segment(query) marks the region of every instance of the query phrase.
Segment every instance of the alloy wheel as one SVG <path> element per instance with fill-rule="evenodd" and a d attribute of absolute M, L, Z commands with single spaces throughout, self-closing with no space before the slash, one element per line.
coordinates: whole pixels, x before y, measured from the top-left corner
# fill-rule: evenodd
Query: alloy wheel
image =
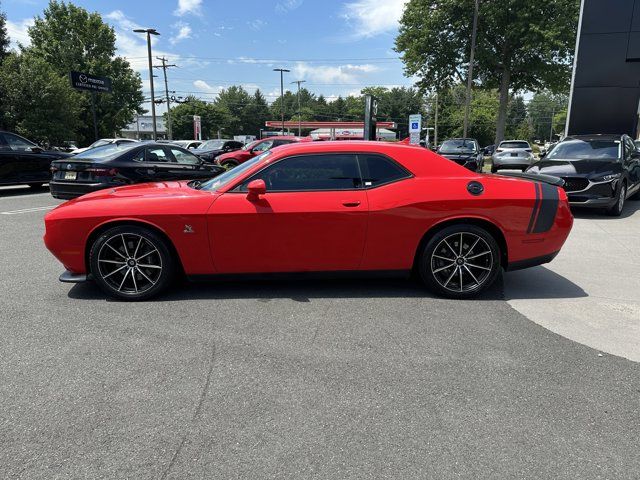
<path fill-rule="evenodd" d="M 472 292 L 480 289 L 491 275 L 494 260 L 492 251 L 489 245 L 482 237 L 470 232 L 457 232 L 446 237 L 438 243 L 431 256 L 430 263 L 431 273 L 440 286 L 451 292 L 460 293 Z"/>
<path fill-rule="evenodd" d="M 104 282 L 116 292 L 126 295 L 139 295 L 153 288 L 159 280 L 163 271 L 162 257 L 158 248 L 149 238 L 135 233 L 119 233 L 108 238 L 102 245 L 98 253 L 98 272 Z"/>

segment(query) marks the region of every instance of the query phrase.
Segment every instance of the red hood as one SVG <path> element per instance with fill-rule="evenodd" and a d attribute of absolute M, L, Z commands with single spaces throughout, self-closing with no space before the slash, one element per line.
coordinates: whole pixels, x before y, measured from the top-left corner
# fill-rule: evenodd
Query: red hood
<path fill-rule="evenodd" d="M 254 156 L 250 152 L 241 150 L 235 150 L 237 151 L 230 152 L 220 155 L 216 157 L 216 164 L 227 159 L 235 159 L 241 162 L 245 161 Z"/>

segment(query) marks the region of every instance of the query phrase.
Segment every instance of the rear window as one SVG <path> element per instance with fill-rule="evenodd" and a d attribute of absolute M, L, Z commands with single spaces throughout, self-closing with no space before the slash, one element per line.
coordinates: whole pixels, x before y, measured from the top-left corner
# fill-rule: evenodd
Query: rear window
<path fill-rule="evenodd" d="M 506 142 L 502 142 L 499 147 L 499 148 L 508 149 L 527 149 L 531 148 L 528 142 L 520 141 L 508 141 Z"/>
<path fill-rule="evenodd" d="M 380 155 L 366 155 L 358 154 L 362 171 L 363 181 L 365 187 L 374 187 L 410 177 L 410 173 L 391 160 Z"/>
<path fill-rule="evenodd" d="M 92 148 L 74 156 L 74 158 L 82 158 L 99 159 L 108 160 L 114 158 L 131 149 L 137 147 L 135 143 L 125 142 L 127 143 L 117 144 L 113 143 L 100 147 Z"/>

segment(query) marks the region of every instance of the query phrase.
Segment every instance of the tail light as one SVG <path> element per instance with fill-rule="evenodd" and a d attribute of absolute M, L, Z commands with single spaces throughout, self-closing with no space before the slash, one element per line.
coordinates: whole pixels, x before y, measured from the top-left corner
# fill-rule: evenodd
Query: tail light
<path fill-rule="evenodd" d="M 111 177 L 117 175 L 118 171 L 118 170 L 114 168 L 110 169 L 104 168 L 88 168 L 83 171 L 93 174 L 96 177 Z"/>

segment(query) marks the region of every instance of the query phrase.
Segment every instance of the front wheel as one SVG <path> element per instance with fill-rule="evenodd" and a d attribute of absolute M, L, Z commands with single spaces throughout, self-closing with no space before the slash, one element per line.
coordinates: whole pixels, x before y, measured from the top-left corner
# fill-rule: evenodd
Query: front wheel
<path fill-rule="evenodd" d="M 117 299 L 135 301 L 148 299 L 164 291 L 171 282 L 175 268 L 175 260 L 164 239 L 152 230 L 142 227 L 131 225 L 126 225 L 109 229 L 99 236 L 91 248 L 89 259 L 91 273 L 99 287 L 107 294 Z"/>
<path fill-rule="evenodd" d="M 458 224 L 446 228 L 436 233 L 424 246 L 419 264 L 420 274 L 425 284 L 433 291 L 439 295 L 446 297 L 460 299 L 476 296 L 493 284 L 499 272 L 501 264 L 500 248 L 493 236 L 484 229 L 470 224 Z"/>
<path fill-rule="evenodd" d="M 607 210 L 607 214 L 610 216 L 618 217 L 622 214 L 624 207 L 626 199 L 627 190 L 626 183 L 622 182 L 616 201 L 616 202 L 612 207 Z"/>

